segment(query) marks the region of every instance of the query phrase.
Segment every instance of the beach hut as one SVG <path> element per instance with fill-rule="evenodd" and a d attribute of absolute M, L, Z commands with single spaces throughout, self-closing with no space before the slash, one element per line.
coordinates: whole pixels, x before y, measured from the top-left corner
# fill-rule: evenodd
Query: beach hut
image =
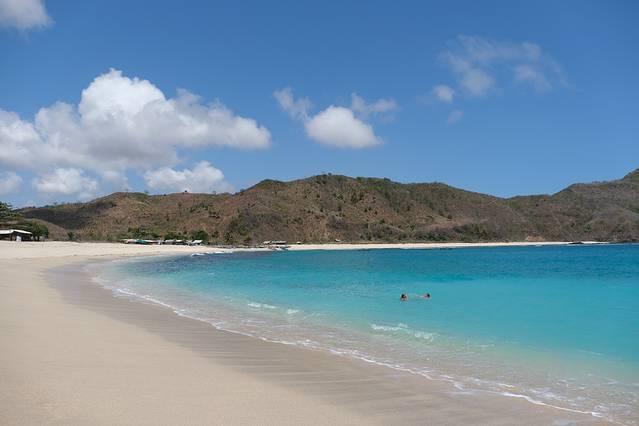
<path fill-rule="evenodd" d="M 0 240 L 22 241 L 24 240 L 28 241 L 32 239 L 32 233 L 27 231 L 16 229 L 8 229 L 4 230 L 0 230 Z"/>
<path fill-rule="evenodd" d="M 271 240 L 273 241 L 269 241 L 266 245 L 266 247 L 272 250 L 284 250 L 288 249 L 289 245 L 288 247 L 287 241 L 281 240 Z"/>

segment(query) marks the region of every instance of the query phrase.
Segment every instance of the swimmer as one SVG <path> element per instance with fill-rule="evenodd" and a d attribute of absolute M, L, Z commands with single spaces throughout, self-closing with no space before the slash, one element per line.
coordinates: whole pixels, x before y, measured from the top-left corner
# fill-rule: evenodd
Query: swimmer
<path fill-rule="evenodd" d="M 401 301 L 407 301 L 408 299 L 407 295 L 403 293 L 402 295 L 401 293 L 400 300 Z"/>
<path fill-rule="evenodd" d="M 425 293 L 423 297 L 425 298 L 423 299 L 430 299 L 431 297 L 430 293 Z"/>

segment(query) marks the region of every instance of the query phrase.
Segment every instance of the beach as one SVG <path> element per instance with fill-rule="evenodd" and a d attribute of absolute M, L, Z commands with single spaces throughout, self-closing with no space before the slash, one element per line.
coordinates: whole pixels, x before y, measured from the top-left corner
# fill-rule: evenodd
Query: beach
<path fill-rule="evenodd" d="M 491 395 L 466 395 L 447 383 L 429 380 L 385 367 L 322 352 L 279 344 L 218 330 L 206 323 L 182 317 L 161 306 L 113 297 L 112 293 L 93 283 L 82 267 L 87 264 L 137 256 L 187 254 L 229 250 L 209 247 L 147 246 L 100 243 L 20 243 L 0 242 L 0 348 L 0 424 L 411 424 L 603 424 L 602 420 L 589 415 L 533 404 L 523 399 Z M 291 249 L 354 248 L 392 248 L 388 245 L 366 246 L 337 244 L 328 246 L 292 246 Z M 425 248 L 407 244 L 404 248 Z M 438 249 L 447 245 L 427 245 Z"/>
<path fill-rule="evenodd" d="M 237 248 L 206 246 L 157 245 L 123 244 L 119 243 L 93 242 L 88 243 L 74 242 L 48 241 L 44 243 L 34 243 L 16 244 L 0 240 L 0 259 L 33 259 L 40 258 L 122 256 L 167 255 L 201 253 L 269 250 L 265 248 Z M 542 246 L 565 245 L 569 242 L 495 242 L 493 243 L 399 243 L 395 244 L 373 243 L 360 244 L 340 243 L 314 244 L 292 244 L 287 246 L 287 250 L 348 250 L 401 248 L 402 249 L 430 249 L 476 247 L 497 247 Z"/>

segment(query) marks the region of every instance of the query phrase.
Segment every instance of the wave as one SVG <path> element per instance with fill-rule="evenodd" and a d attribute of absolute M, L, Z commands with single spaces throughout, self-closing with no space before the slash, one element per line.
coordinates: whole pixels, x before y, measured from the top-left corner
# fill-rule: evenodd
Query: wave
<path fill-rule="evenodd" d="M 374 331 L 385 332 L 396 335 L 398 334 L 410 336 L 422 340 L 424 340 L 430 343 L 434 341 L 436 337 L 436 333 L 410 329 L 406 324 L 400 323 L 396 326 L 387 326 L 383 325 L 371 324 L 370 326 Z"/>
<path fill-rule="evenodd" d="M 267 304 L 263 303 L 254 302 L 250 302 L 246 305 L 254 308 L 263 309 L 270 309 L 272 310 L 277 309 L 277 306 Z"/>
<path fill-rule="evenodd" d="M 398 326 L 385 326 L 381 325 L 371 324 L 371 328 L 374 330 L 379 331 L 399 331 L 405 328 L 406 327 Z"/>

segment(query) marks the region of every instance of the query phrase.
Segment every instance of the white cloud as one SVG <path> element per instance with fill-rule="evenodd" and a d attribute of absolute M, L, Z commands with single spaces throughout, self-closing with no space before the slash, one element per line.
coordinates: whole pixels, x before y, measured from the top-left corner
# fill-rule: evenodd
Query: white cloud
<path fill-rule="evenodd" d="M 15 173 L 7 171 L 8 172 L 0 172 L 0 195 L 4 195 L 9 193 L 16 192 L 20 187 L 23 181 L 21 177 Z"/>
<path fill-rule="evenodd" d="M 181 89 L 175 98 L 167 98 L 161 90 L 147 80 L 125 77 L 120 70 L 112 70 L 96 78 L 81 94 L 81 100 L 77 106 L 61 102 L 40 109 L 32 122 L 21 118 L 13 112 L 0 110 L 0 163 L 12 167 L 38 169 L 70 168 L 95 172 L 116 189 L 126 188 L 126 171 L 132 169 L 141 171 L 171 166 L 179 161 L 178 152 L 200 147 L 229 147 L 239 149 L 261 149 L 270 146 L 270 132 L 254 120 L 237 115 L 218 101 L 205 105 L 199 97 Z M 41 186 L 41 193 L 48 186 Z"/>
<path fill-rule="evenodd" d="M 33 159 L 30 154 L 38 152 L 34 149 L 39 145 L 40 140 L 39 136 L 34 127 L 31 123 L 21 120 L 17 114 L 0 109 L 0 164 L 20 167 L 27 166 Z"/>
<path fill-rule="evenodd" d="M 282 109 L 288 113 L 293 119 L 304 119 L 308 118 L 308 112 L 312 107 L 311 101 L 307 98 L 301 98 L 295 99 L 293 93 L 292 88 L 288 87 L 280 90 L 277 90 L 272 94 L 277 101 Z"/>
<path fill-rule="evenodd" d="M 13 27 L 22 30 L 46 26 L 51 23 L 51 19 L 47 14 L 46 9 L 42 0 L 0 0 L 0 26 L 5 27 Z"/>
<path fill-rule="evenodd" d="M 454 98 L 455 92 L 452 88 L 446 85 L 437 85 L 433 87 L 432 92 L 433 94 L 439 101 L 447 103 L 452 103 Z"/>
<path fill-rule="evenodd" d="M 60 195 L 67 196 L 73 195 L 81 199 L 85 199 L 90 198 L 95 195 L 98 189 L 98 181 L 86 176 L 82 170 L 75 168 L 57 168 L 51 172 L 40 175 L 33 180 L 32 184 L 36 191 L 47 196 L 56 196 Z"/>
<path fill-rule="evenodd" d="M 147 80 L 124 77 L 120 71 L 112 70 L 95 79 L 82 93 L 82 97 L 76 113 L 72 110 L 64 111 L 52 121 L 53 126 L 48 125 L 43 113 L 52 113 L 46 110 L 39 113 L 35 124 L 47 135 L 55 135 L 63 125 L 62 133 L 72 138 L 81 137 L 89 142 L 84 144 L 89 150 L 90 157 L 98 157 L 101 164 L 108 163 L 110 169 L 115 167 L 138 166 L 140 162 L 173 162 L 176 157 L 175 148 L 186 147 L 225 146 L 242 149 L 267 148 L 270 144 L 270 132 L 257 124 L 255 120 L 237 116 L 218 101 L 208 105 L 203 104 L 198 97 L 181 89 L 175 98 L 167 99 L 161 91 Z"/>
<path fill-rule="evenodd" d="M 222 192 L 226 192 L 231 191 L 231 187 L 224 179 L 223 173 L 206 161 L 200 162 L 192 169 L 175 170 L 167 167 L 156 170 L 146 172 L 144 178 L 149 188 L 156 190 L 162 190 L 178 192 L 186 191 L 199 193 Z"/>
<path fill-rule="evenodd" d="M 514 43 L 491 40 L 480 37 L 460 36 L 449 44 L 449 48 L 441 54 L 442 59 L 456 76 L 460 88 L 469 95 L 479 97 L 488 95 L 497 85 L 498 79 L 510 74 L 512 80 L 517 82 L 530 84 L 535 90 L 545 91 L 557 86 L 565 85 L 565 79 L 558 63 L 542 50 L 540 46 L 530 42 Z"/>
<path fill-rule="evenodd" d="M 111 190 L 116 191 L 128 191 L 129 189 L 128 179 L 126 175 L 124 170 L 107 170 L 100 173 L 104 182 L 110 186 Z"/>
<path fill-rule="evenodd" d="M 371 115 L 381 114 L 395 111 L 398 107 L 396 103 L 393 99 L 380 99 L 372 103 L 368 103 L 361 97 L 354 93 L 351 96 L 351 110 L 363 118 L 365 118 Z"/>
<path fill-rule="evenodd" d="M 381 99 L 370 104 L 356 94 L 352 93 L 352 104 L 350 108 L 332 105 L 314 115 L 310 115 L 311 102 L 307 98 L 295 99 L 291 88 L 286 88 L 274 92 L 274 96 L 282 109 L 288 113 L 293 118 L 303 122 L 307 136 L 311 139 L 322 144 L 342 148 L 360 149 L 370 147 L 381 143 L 381 139 L 376 136 L 372 126 L 364 120 L 369 116 L 385 113 L 398 109 L 395 100 Z"/>
<path fill-rule="evenodd" d="M 447 119 L 447 124 L 451 125 L 456 123 L 462 119 L 463 117 L 463 111 L 459 110 L 453 110 L 449 115 Z"/>
<path fill-rule="evenodd" d="M 520 65 L 516 66 L 514 71 L 516 80 L 521 82 L 528 83 L 532 84 L 535 89 L 540 92 L 547 91 L 551 89 L 551 85 L 543 73 L 533 67 L 526 65 Z"/>
<path fill-rule="evenodd" d="M 354 116 L 353 111 L 344 107 L 334 106 L 330 106 L 313 117 L 305 123 L 305 128 L 308 135 L 311 139 L 323 144 L 344 148 L 364 148 L 380 144 L 381 140 L 375 136 L 372 126 L 358 119 Z"/>
<path fill-rule="evenodd" d="M 492 89 L 495 83 L 493 78 L 486 72 L 480 69 L 474 68 L 466 71 L 460 79 L 461 86 L 473 96 L 484 96 Z"/>

